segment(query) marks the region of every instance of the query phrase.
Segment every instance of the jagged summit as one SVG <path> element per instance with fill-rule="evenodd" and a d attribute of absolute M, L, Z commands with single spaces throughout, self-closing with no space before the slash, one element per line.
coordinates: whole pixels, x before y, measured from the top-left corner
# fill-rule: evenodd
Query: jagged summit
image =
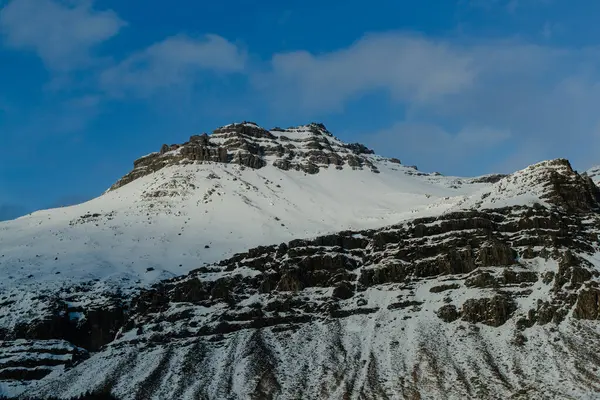
<path fill-rule="evenodd" d="M 346 144 L 332 135 L 322 123 L 316 123 L 284 129 L 276 127 L 269 131 L 252 122 L 232 123 L 216 129 L 210 134 L 192 135 L 188 141 L 182 144 L 163 145 L 159 152 L 154 152 L 135 161 L 133 170 L 113 185 L 110 190 L 119 188 L 142 176 L 155 172 L 167 166 L 203 162 L 229 163 L 256 169 L 271 165 L 282 170 L 296 170 L 315 175 L 323 168 L 333 167 L 340 169 L 347 167 L 354 169 L 367 168 L 374 172 L 379 172 L 371 156 L 375 153 L 360 143 Z M 390 160 L 399 163 L 397 159 Z"/>
<path fill-rule="evenodd" d="M 567 159 L 557 159 L 540 162 L 502 178 L 492 185 L 458 203 L 454 209 L 489 209 L 509 206 L 538 204 L 550 207 L 558 207 L 568 212 L 573 212 L 597 210 L 600 208 L 600 190 L 586 174 L 579 175 L 573 168 Z"/>

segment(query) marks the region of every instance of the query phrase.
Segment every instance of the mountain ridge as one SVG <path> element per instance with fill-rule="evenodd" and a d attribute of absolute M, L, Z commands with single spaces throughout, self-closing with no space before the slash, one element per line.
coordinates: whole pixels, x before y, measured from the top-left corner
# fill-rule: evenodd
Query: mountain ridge
<path fill-rule="evenodd" d="M 250 168 L 259 169 L 269 164 L 283 170 L 295 169 L 311 174 L 317 174 L 321 168 L 335 167 L 341 170 L 345 165 L 359 170 L 366 166 L 377 172 L 377 168 L 366 158 L 360 155 L 374 154 L 374 151 L 359 143 L 346 144 L 333 136 L 322 123 L 316 123 L 283 129 L 277 127 L 269 131 L 252 122 L 243 122 L 230 124 L 216 129 L 210 134 L 192 135 L 188 141 L 182 144 L 162 145 L 160 151 L 151 153 L 134 161 L 134 170 L 122 178 L 108 190 L 114 190 L 146 174 L 155 172 L 169 165 L 203 161 L 236 164 Z M 388 159 L 399 164 L 398 159 Z"/>

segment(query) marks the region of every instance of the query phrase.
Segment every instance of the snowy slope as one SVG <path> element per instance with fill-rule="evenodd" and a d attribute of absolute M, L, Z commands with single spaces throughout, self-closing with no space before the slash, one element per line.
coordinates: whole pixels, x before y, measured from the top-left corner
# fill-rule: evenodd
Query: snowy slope
<path fill-rule="evenodd" d="M 532 206 L 536 204 L 548 207 L 554 202 L 559 201 L 569 208 L 576 208 L 587 205 L 587 197 L 592 196 L 587 185 L 586 179 L 573 170 L 568 159 L 556 159 L 537 163 L 515 172 L 486 187 L 465 196 L 453 206 L 451 210 L 470 209 L 490 209 L 517 206 Z M 561 199 L 556 199 L 556 185 L 573 189 L 560 192 Z M 582 195 L 579 199 L 576 194 Z"/>
<path fill-rule="evenodd" d="M 99 279 L 131 286 L 185 273 L 206 263 L 213 263 L 251 247 L 342 230 L 382 227 L 415 216 L 439 213 L 453 204 L 455 195 L 464 195 L 489 185 L 463 179 L 422 174 L 413 169 L 374 155 L 365 155 L 380 171 L 374 174 L 370 169 L 349 169 L 321 168 L 320 173 L 310 174 L 295 170 L 284 170 L 268 165 L 258 170 L 235 164 L 212 162 L 185 163 L 168 166 L 152 174 L 146 175 L 86 203 L 74 206 L 37 212 L 13 221 L 0 223 L 0 286 L 11 286 L 40 282 L 85 281 Z"/>
<path fill-rule="evenodd" d="M 597 184 L 600 184 L 600 166 L 595 166 L 586 171 L 587 175 Z"/>

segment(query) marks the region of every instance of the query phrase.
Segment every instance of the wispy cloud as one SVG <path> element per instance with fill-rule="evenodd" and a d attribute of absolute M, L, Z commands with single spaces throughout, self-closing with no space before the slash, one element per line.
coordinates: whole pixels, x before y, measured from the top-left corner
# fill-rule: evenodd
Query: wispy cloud
<path fill-rule="evenodd" d="M 550 63 L 565 55 L 569 51 L 510 41 L 484 41 L 461 43 L 448 39 L 425 38 L 403 33 L 389 33 L 376 35 L 367 35 L 349 47 L 317 55 L 304 51 L 274 54 L 268 71 L 252 76 L 257 88 L 266 92 L 273 106 L 294 110 L 321 111 L 341 110 L 348 102 L 374 91 L 380 91 L 388 94 L 398 103 L 416 109 L 452 105 L 454 99 L 479 90 L 485 84 L 498 84 L 503 81 L 520 85 L 531 80 L 537 82 L 543 76 L 556 73 L 556 66 Z"/>
<path fill-rule="evenodd" d="M 96 46 L 114 36 L 125 24 L 115 12 L 108 10 L 100 11 L 93 8 L 92 0 L 84 0 L 75 2 L 56 0 L 11 0 L 0 12 L 0 31 L 4 36 L 6 45 L 16 49 L 25 49 L 35 51 L 49 69 L 60 71 L 68 71 L 89 65 L 92 59 L 91 51 Z"/>
<path fill-rule="evenodd" d="M 274 55 L 269 70 L 255 77 L 257 87 L 264 90 L 274 109 L 289 114 L 341 111 L 350 103 L 373 91 L 390 95 L 392 107 L 405 117 L 384 133 L 376 132 L 378 143 L 375 148 L 395 149 L 398 156 L 410 151 L 420 152 L 424 163 L 455 165 L 456 160 L 472 158 L 473 154 L 465 154 L 464 149 L 475 149 L 485 155 L 480 164 L 483 168 L 508 167 L 499 157 L 512 161 L 511 168 L 525 167 L 526 154 L 516 155 L 525 146 L 532 157 L 568 157 L 583 165 L 598 161 L 592 145 L 600 145 L 597 134 L 600 118 L 593 108 L 600 102 L 600 73 L 592 66 L 600 64 L 600 51 L 595 48 L 574 49 L 545 46 L 514 40 L 458 41 L 454 39 L 422 38 L 400 34 L 369 35 L 348 47 L 319 55 L 301 51 Z M 419 144 L 434 143 L 449 151 L 438 152 L 435 147 L 420 148 Z M 500 153 L 491 144 L 508 144 Z M 364 140 L 369 141 L 373 138 L 365 133 Z"/>
<path fill-rule="evenodd" d="M 348 100 L 374 90 L 385 90 L 398 99 L 418 103 L 435 102 L 446 95 L 459 92 L 470 85 L 476 74 L 469 55 L 457 48 L 451 48 L 446 43 L 403 34 L 378 34 L 366 36 L 349 47 L 329 53 L 316 55 L 305 51 L 275 54 L 271 61 L 271 71 L 254 77 L 256 85 L 272 94 L 271 99 L 277 106 L 295 108 L 299 106 L 309 110 L 341 109 Z"/>
<path fill-rule="evenodd" d="M 203 72 L 226 73 L 237 73 L 243 71 L 246 63 L 246 52 L 233 43 L 218 35 L 207 35 L 198 39 L 182 35 L 167 38 L 143 50 L 133 54 L 118 64 L 104 71 L 101 76 L 101 87 L 113 95 L 133 94 L 139 96 L 149 96 L 160 90 L 180 86 L 193 85 Z"/>

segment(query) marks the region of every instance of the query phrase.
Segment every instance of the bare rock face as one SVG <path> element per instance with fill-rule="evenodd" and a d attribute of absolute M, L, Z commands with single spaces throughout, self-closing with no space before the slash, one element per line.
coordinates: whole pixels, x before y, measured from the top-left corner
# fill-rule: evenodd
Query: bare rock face
<path fill-rule="evenodd" d="M 508 176 L 504 174 L 489 174 L 491 175 L 487 175 L 472 179 L 471 182 L 476 183 L 495 183 Z"/>
<path fill-rule="evenodd" d="M 481 323 L 496 327 L 503 325 L 512 315 L 516 309 L 516 305 L 512 299 L 506 296 L 497 295 L 491 298 L 469 299 L 463 304 L 461 315 L 463 320 L 474 323 Z"/>
<path fill-rule="evenodd" d="M 2 340 L 16 340 L 20 339 L 39 340 L 62 339 L 89 351 L 96 351 L 104 345 L 111 342 L 125 321 L 125 307 L 120 300 L 111 303 L 104 303 L 102 308 L 98 307 L 84 308 L 73 308 L 61 301 L 52 302 L 47 314 L 40 318 L 31 320 L 25 323 L 19 323 L 15 325 L 13 330 L 2 335 Z"/>
<path fill-rule="evenodd" d="M 547 179 L 547 183 L 552 189 L 547 196 L 548 201 L 554 204 L 562 206 L 570 212 L 589 211 L 597 208 L 600 201 L 600 190 L 589 177 L 577 174 L 572 168 L 568 160 L 564 159 L 559 159 L 549 162 L 555 165 L 562 166 L 565 172 L 557 170 L 551 170 Z"/>
<path fill-rule="evenodd" d="M 446 322 L 452 322 L 460 318 L 460 314 L 455 306 L 451 304 L 447 304 L 438 309 L 436 313 L 438 317 L 442 320 Z"/>
<path fill-rule="evenodd" d="M 54 371 L 66 366 L 67 367 L 72 366 L 81 361 L 89 357 L 88 351 L 81 349 L 64 340 L 15 340 L 13 341 L 4 341 L 0 342 L 0 381 L 32 381 L 39 380 Z"/>
<path fill-rule="evenodd" d="M 133 170 L 113 185 L 110 190 L 114 190 L 139 178 L 171 165 L 201 162 L 232 163 L 255 169 L 260 169 L 270 164 L 284 170 L 296 170 L 315 175 L 322 168 L 334 167 L 340 169 L 345 167 L 355 169 L 369 168 L 375 173 L 379 172 L 369 157 L 375 153 L 360 143 L 345 144 L 331 134 L 323 124 L 314 123 L 304 126 L 286 129 L 276 128 L 270 131 L 260 127 L 251 121 L 239 124 L 232 124 L 214 130 L 211 135 L 205 134 L 191 136 L 189 141 L 182 144 L 163 145 L 158 152 L 147 155 L 135 161 Z"/>
<path fill-rule="evenodd" d="M 600 290 L 596 287 L 588 288 L 580 292 L 577 297 L 577 300 L 573 314 L 574 318 L 593 320 L 599 319 L 600 315 Z"/>

